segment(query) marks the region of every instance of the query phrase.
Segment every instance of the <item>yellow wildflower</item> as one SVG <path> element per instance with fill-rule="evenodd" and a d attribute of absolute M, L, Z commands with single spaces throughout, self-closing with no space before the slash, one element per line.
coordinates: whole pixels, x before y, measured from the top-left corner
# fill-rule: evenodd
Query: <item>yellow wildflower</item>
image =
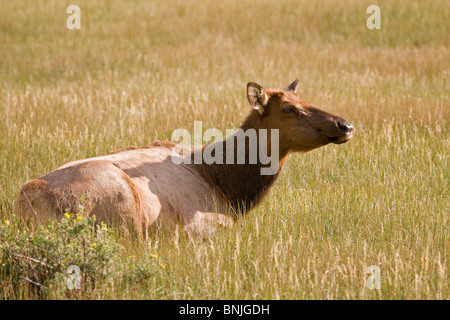
<path fill-rule="evenodd" d="M 77 216 L 77 220 L 82 220 L 82 216 Z"/>
<path fill-rule="evenodd" d="M 68 219 L 72 216 L 68 213 L 65 213 L 64 216 L 64 217 Z"/>
<path fill-rule="evenodd" d="M 10 221 L 9 220 L 5 220 L 4 222 L 8 227 L 10 225 Z"/>
<path fill-rule="evenodd" d="M 94 248 L 96 247 L 96 243 L 95 242 L 91 244 L 91 247 Z"/>
<path fill-rule="evenodd" d="M 155 254 L 151 255 L 155 258 L 158 258 L 157 254 Z"/>

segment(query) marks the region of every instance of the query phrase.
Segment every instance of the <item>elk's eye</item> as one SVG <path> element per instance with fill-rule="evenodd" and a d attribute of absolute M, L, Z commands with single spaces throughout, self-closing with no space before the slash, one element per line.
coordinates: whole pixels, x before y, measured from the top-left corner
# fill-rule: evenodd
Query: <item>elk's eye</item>
<path fill-rule="evenodd" d="M 296 111 L 294 107 L 286 107 L 288 108 L 284 108 L 283 111 L 285 113 L 292 113 L 296 112 Z"/>

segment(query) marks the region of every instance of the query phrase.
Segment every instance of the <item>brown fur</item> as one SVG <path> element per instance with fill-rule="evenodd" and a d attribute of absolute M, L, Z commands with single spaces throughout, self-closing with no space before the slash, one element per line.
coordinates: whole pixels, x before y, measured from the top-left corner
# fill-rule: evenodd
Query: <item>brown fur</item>
<path fill-rule="evenodd" d="M 351 125 L 344 119 L 321 110 L 302 100 L 294 92 L 297 84 L 295 81 L 284 90 L 270 89 L 265 91 L 260 85 L 248 83 L 248 100 L 254 109 L 242 124 L 241 129 L 279 129 L 279 171 L 274 175 L 260 175 L 260 169 L 264 166 L 260 163 L 248 164 L 174 164 L 171 158 L 171 153 L 176 144 L 172 142 L 156 142 L 144 147 L 131 147 L 103 156 L 71 162 L 37 179 L 25 182 L 15 202 L 15 211 L 18 215 L 31 217 L 40 222 L 49 218 L 60 217 L 66 208 L 76 212 L 82 195 L 86 198 L 85 210 L 88 215 L 96 215 L 98 219 L 121 224 L 125 221 L 136 229 L 140 235 L 146 234 L 151 227 L 181 223 L 188 232 L 207 236 L 219 225 L 231 226 L 237 213 L 245 213 L 260 202 L 266 196 L 278 176 L 291 151 L 306 152 L 331 142 L 340 143 L 348 141 L 351 137 Z M 203 152 L 204 149 L 184 149 L 193 156 L 195 152 Z M 247 142 L 245 148 L 246 161 L 250 156 Z M 227 155 L 224 151 L 224 163 Z"/>
<path fill-rule="evenodd" d="M 53 218 L 55 209 L 54 197 L 50 189 L 48 189 L 48 183 L 45 179 L 28 180 L 23 186 L 15 202 L 15 213 L 20 216 L 31 216 L 40 221 L 47 218 Z"/>
<path fill-rule="evenodd" d="M 248 211 L 262 200 L 278 177 L 279 173 L 272 175 L 261 175 L 260 170 L 263 165 L 261 163 L 253 164 L 249 164 L 248 148 L 248 144 L 245 145 L 246 164 L 236 164 L 236 156 L 235 159 L 235 164 L 226 164 L 226 151 L 226 140 L 222 142 L 224 152 L 223 159 L 223 164 L 209 164 L 194 165 L 196 168 L 208 182 L 218 188 L 225 196 L 235 213 L 244 213 Z M 244 122 L 241 127 L 244 131 L 248 129 L 262 129 L 261 117 L 256 110 L 253 110 Z M 235 144 L 235 155 L 237 154 L 236 149 L 238 144 Z"/>
<path fill-rule="evenodd" d="M 136 207 L 136 212 L 138 215 L 142 215 L 141 210 L 142 209 L 140 193 L 137 187 L 136 186 L 127 174 L 121 170 L 122 175 L 123 179 L 127 182 L 133 195 L 135 201 Z M 114 164 L 116 167 L 120 169 L 119 165 L 115 164 Z"/>

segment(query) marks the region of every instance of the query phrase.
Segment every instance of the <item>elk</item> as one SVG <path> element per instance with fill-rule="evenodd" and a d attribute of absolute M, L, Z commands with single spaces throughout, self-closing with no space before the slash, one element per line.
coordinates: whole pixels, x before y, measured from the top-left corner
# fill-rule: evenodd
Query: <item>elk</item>
<path fill-rule="evenodd" d="M 260 129 L 277 130 L 278 139 L 276 147 L 269 143 L 268 152 L 278 151 L 278 169 L 275 174 L 261 175 L 261 168 L 267 166 L 258 159 L 255 163 L 249 163 L 249 143 L 242 145 L 234 144 L 234 150 L 223 148 L 223 160 L 230 151 L 236 154 L 243 151 L 245 158 L 245 163 L 177 163 L 173 162 L 173 151 L 177 145 L 172 142 L 156 142 L 144 147 L 130 147 L 107 155 L 71 162 L 37 179 L 28 181 L 23 185 L 15 202 L 14 211 L 18 216 L 29 217 L 39 223 L 47 219 L 61 218 L 67 208 L 75 212 L 80 202 L 80 196 L 84 197 L 86 215 L 96 215 L 97 220 L 119 225 L 132 225 L 140 236 L 145 236 L 156 227 L 180 225 L 191 235 L 209 236 L 218 226 L 231 226 L 238 217 L 258 205 L 271 188 L 291 152 L 306 152 L 331 143 L 340 144 L 351 140 L 354 127 L 345 119 L 322 110 L 303 100 L 296 93 L 297 79 L 284 89 L 266 89 L 253 82 L 247 83 L 247 97 L 252 109 L 240 128 L 245 132 L 251 128 L 257 131 L 257 140 L 261 139 L 258 133 Z M 179 156 L 195 157 L 196 153 L 204 151 L 206 146 L 200 148 L 180 149 Z M 225 140 L 213 143 L 224 145 L 236 136 L 232 135 Z"/>

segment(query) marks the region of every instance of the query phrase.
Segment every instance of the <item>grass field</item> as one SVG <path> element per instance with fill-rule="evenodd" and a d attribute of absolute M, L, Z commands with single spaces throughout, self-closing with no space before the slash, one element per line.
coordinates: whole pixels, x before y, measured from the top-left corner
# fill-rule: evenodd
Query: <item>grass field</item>
<path fill-rule="evenodd" d="M 449 145 L 450 85 L 450 4 L 447 0 L 429 1 L 378 1 L 381 11 L 381 30 L 370 30 L 366 28 L 367 8 L 373 1 L 346 0 L 342 1 L 177 1 L 0 1 L 0 224 L 17 232 L 33 232 L 22 224 L 10 224 L 14 199 L 23 183 L 55 169 L 68 161 L 105 154 L 131 145 L 142 146 L 156 140 L 170 140 L 171 134 L 177 128 L 193 129 L 194 120 L 203 120 L 203 128 L 237 128 L 250 110 L 245 89 L 247 82 L 254 81 L 266 87 L 281 88 L 300 77 L 299 96 L 319 107 L 343 116 L 354 124 L 355 132 L 353 140 L 343 145 L 330 145 L 306 154 L 293 154 L 267 200 L 230 229 L 220 230 L 208 241 L 192 241 L 181 231 L 161 231 L 153 234 L 145 245 L 119 233 L 115 240 L 123 247 L 118 262 L 132 258 L 138 265 L 155 267 L 138 281 L 114 275 L 98 279 L 94 286 L 70 294 L 64 286 L 50 286 L 38 295 L 4 267 L 0 266 L 0 299 L 25 299 L 29 298 L 150 299 L 450 299 Z M 66 29 L 67 6 L 77 3 L 81 9 L 81 30 Z M 372 264 L 380 267 L 381 289 L 368 290 L 366 268 Z"/>

